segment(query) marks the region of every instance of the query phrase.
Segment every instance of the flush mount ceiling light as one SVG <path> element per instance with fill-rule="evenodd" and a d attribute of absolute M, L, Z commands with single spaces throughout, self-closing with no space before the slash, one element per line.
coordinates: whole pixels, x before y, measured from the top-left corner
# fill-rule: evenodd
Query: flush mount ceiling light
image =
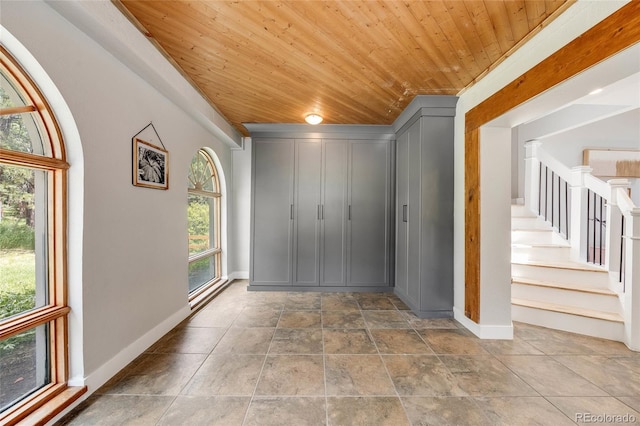
<path fill-rule="evenodd" d="M 315 125 L 316 125 L 322 122 L 323 121 L 323 117 L 317 114 L 313 113 L 306 115 L 305 120 L 308 124 Z"/>

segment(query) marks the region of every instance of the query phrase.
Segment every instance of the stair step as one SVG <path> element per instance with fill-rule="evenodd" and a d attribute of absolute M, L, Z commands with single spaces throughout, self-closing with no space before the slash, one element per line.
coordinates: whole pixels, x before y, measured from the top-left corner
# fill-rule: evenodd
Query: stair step
<path fill-rule="evenodd" d="M 603 269 L 599 269 L 583 264 L 571 262 L 545 261 L 536 261 L 530 260 L 524 261 L 515 259 L 512 263 L 511 268 L 512 277 L 537 279 L 542 281 L 566 283 L 573 283 L 591 287 L 609 288 L 611 279 L 609 273 Z"/>
<path fill-rule="evenodd" d="M 561 245 L 569 243 L 561 235 L 550 229 L 517 229 L 511 231 L 511 240 L 512 244 L 528 244 L 532 245 L 541 244 L 552 244 Z"/>
<path fill-rule="evenodd" d="M 591 287 L 578 284 L 564 283 L 554 282 L 522 277 L 512 278 L 512 283 L 516 283 L 524 285 L 543 287 L 564 290 L 595 294 L 607 296 L 617 297 L 618 294 L 607 288 Z"/>
<path fill-rule="evenodd" d="M 512 248 L 523 248 L 521 249 L 530 248 L 571 248 L 569 242 L 562 243 L 512 243 Z"/>
<path fill-rule="evenodd" d="M 511 290 L 511 297 L 515 299 L 546 303 L 597 311 L 603 311 L 613 313 L 622 313 L 622 308 L 621 303 L 617 294 L 603 287 L 589 286 L 578 284 L 567 284 L 526 278 L 524 279 L 513 279 Z"/>
<path fill-rule="evenodd" d="M 512 262 L 523 261 L 539 261 L 543 262 L 550 261 L 558 262 L 556 261 L 571 262 L 571 248 L 569 247 L 554 245 L 556 246 L 545 246 L 541 247 L 537 246 L 533 247 L 529 246 L 512 245 L 511 252 L 511 258 Z"/>
<path fill-rule="evenodd" d="M 511 207 L 511 216 L 513 217 L 532 218 L 536 218 L 537 214 L 528 209 L 526 206 L 519 204 L 512 204 Z"/>
<path fill-rule="evenodd" d="M 551 225 L 542 219 L 535 217 L 511 216 L 511 230 L 532 230 L 537 229 L 552 230 Z"/>
<path fill-rule="evenodd" d="M 523 305 L 512 304 L 512 320 L 529 324 L 590 336 L 612 340 L 624 342 L 625 338 L 625 326 L 623 322 L 617 321 L 611 321 L 590 317 L 576 315 L 569 313 L 540 309 Z"/>
<path fill-rule="evenodd" d="M 608 274 L 608 271 L 603 267 L 575 262 L 564 262 L 544 260 L 514 260 L 511 264 L 520 265 L 524 265 L 548 268 L 554 268 L 559 269 L 580 271 L 597 273 Z"/>
<path fill-rule="evenodd" d="M 537 309 L 554 312 L 590 318 L 619 323 L 624 323 L 624 320 L 621 315 L 611 312 L 600 311 L 569 306 L 545 302 L 536 301 L 512 298 L 512 305 L 520 306 Z"/>

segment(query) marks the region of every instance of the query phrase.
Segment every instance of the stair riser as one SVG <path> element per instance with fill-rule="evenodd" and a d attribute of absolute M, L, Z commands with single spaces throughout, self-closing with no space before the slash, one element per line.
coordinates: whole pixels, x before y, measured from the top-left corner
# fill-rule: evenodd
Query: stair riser
<path fill-rule="evenodd" d="M 549 311 L 534 308 L 512 305 L 512 320 L 534 325 L 586 335 L 596 337 L 618 341 L 623 341 L 624 337 L 624 324 L 622 323 L 608 321 Z"/>
<path fill-rule="evenodd" d="M 525 285 L 517 283 L 512 283 L 512 297 L 521 299 L 551 303 L 614 313 L 621 314 L 621 306 L 618 297 L 570 290 L 539 286 Z"/>
<path fill-rule="evenodd" d="M 550 224 L 541 219 L 537 218 L 525 217 L 511 217 L 511 229 L 516 230 L 539 229 L 551 229 Z"/>
<path fill-rule="evenodd" d="M 557 244 L 566 245 L 568 241 L 553 231 L 534 231 L 516 230 L 511 232 L 511 242 L 515 244 Z"/>
<path fill-rule="evenodd" d="M 530 278 L 550 282 L 557 282 L 582 285 L 603 288 L 608 288 L 609 280 L 608 272 L 596 272 L 576 270 L 537 266 L 533 265 L 512 264 L 512 276 Z"/>
<path fill-rule="evenodd" d="M 527 217 L 536 218 L 537 214 L 533 212 L 523 205 L 511 205 L 511 216 L 514 217 Z"/>
<path fill-rule="evenodd" d="M 566 262 L 571 261 L 571 251 L 570 247 L 512 247 L 511 253 L 512 255 L 512 261 L 523 260 L 530 260 L 553 261 Z"/>

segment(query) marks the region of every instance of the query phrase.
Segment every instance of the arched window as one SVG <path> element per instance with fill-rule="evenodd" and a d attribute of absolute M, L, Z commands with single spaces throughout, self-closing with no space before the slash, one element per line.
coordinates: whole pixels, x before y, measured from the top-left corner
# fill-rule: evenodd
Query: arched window
<path fill-rule="evenodd" d="M 14 59 L 0 45 L 0 392 L 0 424 L 12 424 L 28 418 L 31 424 L 34 415 L 41 416 L 47 409 L 37 410 L 57 397 L 55 405 L 59 406 L 60 395 L 67 395 L 76 388 L 67 389 L 67 316 L 69 312 L 66 294 L 66 219 L 67 165 L 60 132 L 51 109 L 34 83 Z"/>
<path fill-rule="evenodd" d="M 189 293 L 191 302 L 200 295 L 220 283 L 221 273 L 221 196 L 219 176 L 212 158 L 205 149 L 201 149 L 193 158 L 190 166 L 188 188 L 189 264 Z"/>

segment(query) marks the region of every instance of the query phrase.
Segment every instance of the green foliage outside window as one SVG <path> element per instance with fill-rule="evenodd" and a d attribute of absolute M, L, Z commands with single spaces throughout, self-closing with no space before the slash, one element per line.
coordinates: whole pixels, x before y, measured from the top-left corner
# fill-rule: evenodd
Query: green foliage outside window
<path fill-rule="evenodd" d="M 35 187 L 33 170 L 22 167 L 0 165 L 0 320 L 34 308 L 36 292 L 35 277 L 34 229 L 35 215 Z M 24 122 L 23 115 L 14 115 L 0 116 L 0 148 L 29 153 L 33 152 L 31 139 Z M 0 342 L 0 351 L 10 349 L 21 340 L 30 338 L 30 333 L 24 333 L 19 340 L 15 338 Z M 7 94 L 0 88 L 0 107 L 10 107 L 11 102 Z"/>

